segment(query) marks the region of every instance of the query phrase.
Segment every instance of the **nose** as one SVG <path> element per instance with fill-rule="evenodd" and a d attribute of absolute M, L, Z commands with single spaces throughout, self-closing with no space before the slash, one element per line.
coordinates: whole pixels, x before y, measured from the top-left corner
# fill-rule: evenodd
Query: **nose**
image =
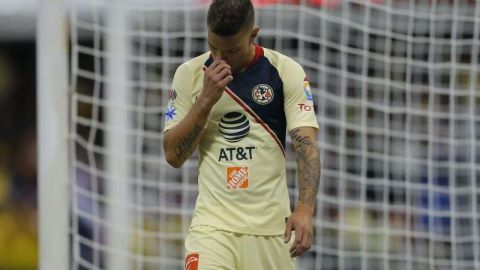
<path fill-rule="evenodd" d="M 229 64 L 230 64 L 229 59 L 226 55 L 226 53 L 218 52 L 216 52 L 212 54 L 214 60 L 220 59 L 225 61 Z"/>
<path fill-rule="evenodd" d="M 219 50 L 216 50 L 214 53 L 214 58 L 218 59 L 227 60 L 227 52 L 223 52 Z"/>
<path fill-rule="evenodd" d="M 222 59 L 223 60 L 227 60 L 226 53 L 224 52 L 219 51 L 217 52 L 216 53 L 216 58 Z"/>

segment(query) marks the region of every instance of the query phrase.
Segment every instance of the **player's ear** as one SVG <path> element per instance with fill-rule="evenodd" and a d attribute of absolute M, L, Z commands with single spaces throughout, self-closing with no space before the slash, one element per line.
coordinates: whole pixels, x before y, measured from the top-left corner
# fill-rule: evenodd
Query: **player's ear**
<path fill-rule="evenodd" d="M 250 36 L 250 40 L 252 43 L 257 36 L 258 36 L 259 28 L 258 26 L 255 26 L 252 31 Z"/>

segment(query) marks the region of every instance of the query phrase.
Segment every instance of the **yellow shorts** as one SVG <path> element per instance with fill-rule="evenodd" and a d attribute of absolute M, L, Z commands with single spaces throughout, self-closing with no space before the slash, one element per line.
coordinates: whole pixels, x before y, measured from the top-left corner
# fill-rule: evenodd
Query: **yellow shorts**
<path fill-rule="evenodd" d="M 289 249 L 293 242 L 293 236 L 288 243 L 284 243 L 283 236 L 260 236 L 240 234 L 219 230 L 213 227 L 207 226 L 197 226 L 190 229 L 185 241 L 186 256 L 185 257 L 185 270 L 295 270 L 294 258 L 289 255 Z"/>

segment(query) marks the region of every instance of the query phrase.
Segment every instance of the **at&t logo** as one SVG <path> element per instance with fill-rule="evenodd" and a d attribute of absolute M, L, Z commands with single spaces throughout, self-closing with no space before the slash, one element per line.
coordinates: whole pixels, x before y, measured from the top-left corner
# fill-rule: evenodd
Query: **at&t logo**
<path fill-rule="evenodd" d="M 248 135 L 250 130 L 250 124 L 248 118 L 244 114 L 237 112 L 231 112 L 224 115 L 220 121 L 218 126 L 218 130 L 221 135 L 229 142 L 236 142 L 240 141 Z"/>

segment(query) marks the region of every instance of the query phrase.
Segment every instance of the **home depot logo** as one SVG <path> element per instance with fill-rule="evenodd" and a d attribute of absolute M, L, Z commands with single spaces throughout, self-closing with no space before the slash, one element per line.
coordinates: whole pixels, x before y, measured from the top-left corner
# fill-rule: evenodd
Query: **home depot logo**
<path fill-rule="evenodd" d="M 198 253 L 194 253 L 188 255 L 185 260 L 185 269 L 188 270 L 198 270 L 199 255 Z"/>
<path fill-rule="evenodd" d="M 248 167 L 243 166 L 241 167 L 227 167 L 227 189 L 243 189 L 248 188 Z"/>

